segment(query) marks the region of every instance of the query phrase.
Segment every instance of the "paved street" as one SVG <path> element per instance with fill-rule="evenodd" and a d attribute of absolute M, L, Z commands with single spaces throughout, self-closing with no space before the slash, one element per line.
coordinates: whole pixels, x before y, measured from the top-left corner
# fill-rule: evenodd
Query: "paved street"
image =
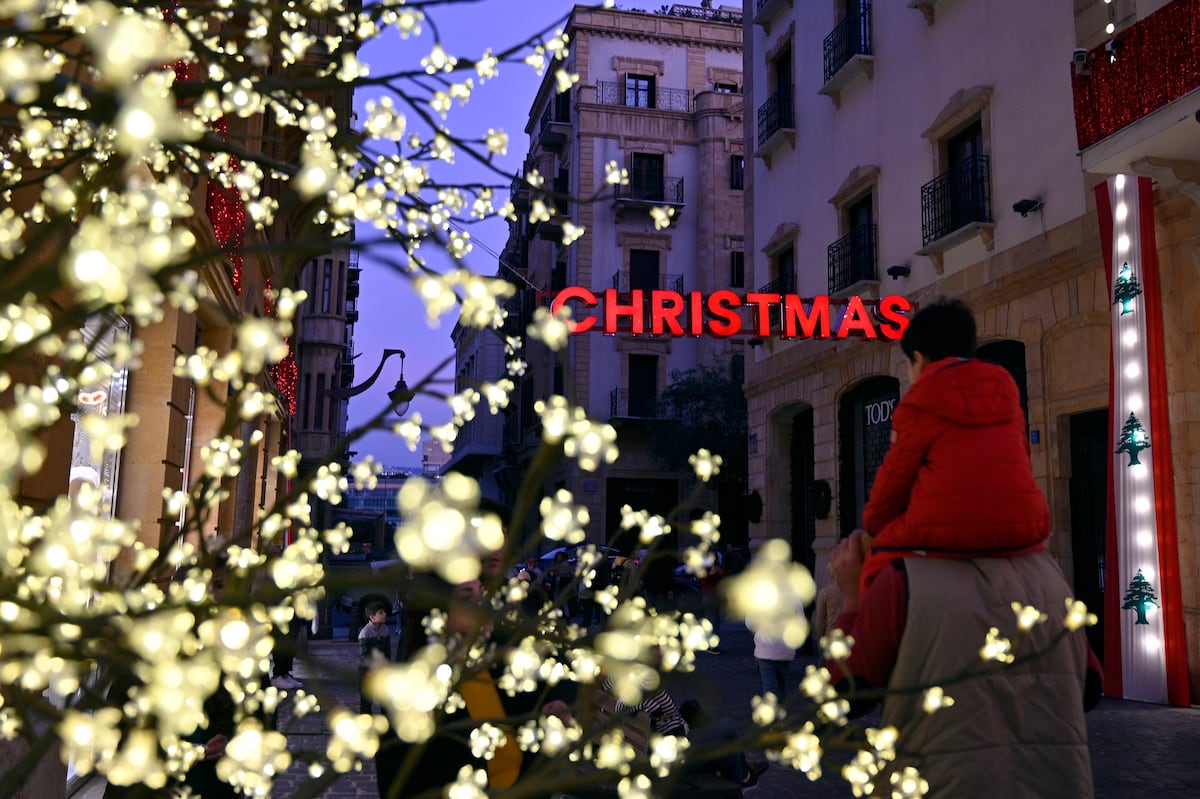
<path fill-rule="evenodd" d="M 1200 795 L 1200 709 L 1183 709 L 1116 700 L 1105 700 L 1087 716 L 1097 799 L 1194 799 Z M 745 711 L 760 684 L 753 658 L 751 636 L 742 625 L 724 623 L 720 655 L 702 655 L 696 674 L 674 676 L 669 687 L 678 700 L 696 697 L 708 708 L 722 707 L 738 721 L 745 720 Z M 296 675 L 307 680 L 310 687 L 326 684 L 333 698 L 356 710 L 355 664 L 357 644 L 346 640 L 344 634 L 331 640 L 309 643 L 309 662 L 297 662 Z M 314 793 L 314 779 L 297 766 L 277 781 L 275 795 L 280 799 L 319 796 L 328 799 L 376 799 L 374 768 L 368 763 L 362 771 L 343 776 L 321 791 Z M 812 797 L 816 799 L 845 799 L 852 794 L 836 774 L 831 773 L 816 783 L 789 769 L 771 767 L 762 778 L 759 787 L 749 795 L 757 799 Z M 329 736 L 320 716 L 292 720 L 288 705 L 280 715 L 280 728 L 287 731 L 292 751 L 323 749 Z M 100 795 L 95 785 L 74 799 L 94 799 Z M 807 659 L 794 663 L 792 677 L 799 678 Z M 331 680 L 311 679 L 318 673 L 338 676 Z"/>
<path fill-rule="evenodd" d="M 1158 799 L 1193 799 L 1200 794 L 1200 711 L 1106 699 L 1087 716 L 1097 799 L 1135 799 L 1142 796 Z M 720 655 L 702 655 L 696 674 L 672 678 L 671 691 L 681 701 L 695 696 L 707 707 L 724 707 L 738 719 L 743 719 L 751 697 L 759 690 L 759 679 L 752 655 L 752 638 L 742 625 L 724 623 Z M 791 770 L 775 767 L 768 770 L 752 795 L 757 799 L 781 797 L 813 797 L 817 799 L 843 799 L 852 795 L 843 782 L 832 772 L 816 783 Z M 321 795 L 334 799 L 374 799 L 376 792 L 373 769 L 369 766 L 360 773 L 345 776 Z M 338 670 L 352 675 L 356 645 L 337 639 L 310 644 L 310 653 L 315 663 L 335 664 Z M 315 719 L 302 721 L 297 731 L 288 736 L 294 748 L 318 748 L 324 745 L 324 732 Z M 276 796 L 290 799 L 308 778 L 294 770 L 277 783 Z M 357 698 L 354 684 L 335 686 L 335 694 L 353 706 Z M 798 678 L 808 660 L 797 660 L 791 675 Z"/>

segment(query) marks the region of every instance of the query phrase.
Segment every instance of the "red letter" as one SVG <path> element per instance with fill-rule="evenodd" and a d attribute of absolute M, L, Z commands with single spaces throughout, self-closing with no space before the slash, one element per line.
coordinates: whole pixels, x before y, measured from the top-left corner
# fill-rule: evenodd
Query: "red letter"
<path fill-rule="evenodd" d="M 631 335 L 640 335 L 644 333 L 643 304 L 643 293 L 641 289 L 630 291 L 631 301 L 629 305 L 619 305 L 617 298 L 618 294 L 616 289 L 609 288 L 605 292 L 605 333 L 618 333 L 618 318 L 622 316 L 630 317 L 631 325 Z"/>
<path fill-rule="evenodd" d="M 906 314 L 911 312 L 912 306 L 908 299 L 902 295 L 889 295 L 880 299 L 876 306 L 877 316 L 885 322 L 879 326 L 879 332 L 885 337 L 892 340 L 900 340 L 909 323 L 909 318 Z M 889 325 L 887 322 L 894 323 Z"/>
<path fill-rule="evenodd" d="M 764 338 L 770 336 L 770 324 L 769 307 L 773 304 L 779 304 L 781 300 L 781 294 L 751 293 L 746 295 L 745 299 L 747 303 L 755 306 L 755 335 Z"/>
<path fill-rule="evenodd" d="M 689 317 L 688 326 L 688 334 L 692 336 L 699 336 L 704 332 L 703 321 L 703 315 L 704 305 L 701 293 L 697 291 L 693 291 L 689 293 L 689 302 L 688 313 Z"/>
<path fill-rule="evenodd" d="M 741 301 L 735 293 L 729 290 L 718 290 L 709 296 L 707 303 L 707 309 L 714 318 L 708 322 L 707 328 L 710 333 L 719 338 L 724 338 L 732 336 L 740 332 L 742 328 L 742 320 L 736 309 L 742 305 Z"/>
<path fill-rule="evenodd" d="M 564 289 L 557 294 L 551 304 L 550 309 L 551 313 L 557 316 L 560 310 L 568 301 L 579 300 L 587 307 L 595 307 L 598 303 L 596 296 L 590 291 L 581 287 L 573 286 Z M 568 330 L 572 333 L 580 333 L 585 332 L 593 327 L 598 320 L 593 316 L 588 316 L 576 321 L 572 320 L 567 322 Z"/>
<path fill-rule="evenodd" d="M 877 333 L 865 308 L 860 297 L 856 295 L 850 297 L 838 328 L 837 338 L 844 338 L 852 333 L 858 333 L 866 338 L 873 339 L 877 338 Z"/>
<path fill-rule="evenodd" d="M 813 298 L 810 311 L 806 312 L 801 298 L 796 295 L 786 295 L 785 300 L 783 337 L 794 338 L 797 334 L 797 321 L 801 332 L 807 338 L 830 338 L 830 312 L 828 295 L 820 295 Z"/>
<path fill-rule="evenodd" d="M 679 320 L 684 308 L 684 302 L 682 296 L 677 292 L 656 290 L 651 292 L 651 331 L 653 335 L 662 335 L 664 331 L 664 322 L 672 336 L 683 336 L 684 332 Z"/>

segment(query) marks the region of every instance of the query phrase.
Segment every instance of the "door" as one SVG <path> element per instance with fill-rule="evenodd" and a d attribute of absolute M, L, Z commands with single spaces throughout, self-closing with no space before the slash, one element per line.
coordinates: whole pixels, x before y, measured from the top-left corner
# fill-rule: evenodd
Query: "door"
<path fill-rule="evenodd" d="M 634 153 L 632 159 L 631 191 L 633 199 L 662 202 L 664 198 L 664 181 L 665 173 L 663 156 L 659 154 Z"/>
<path fill-rule="evenodd" d="M 1107 526 L 1107 465 L 1111 459 L 1108 425 L 1109 415 L 1108 408 L 1073 415 L 1070 419 L 1070 458 L 1071 470 L 1069 482 L 1074 595 L 1099 617 L 1100 623 L 1086 628 L 1089 641 L 1098 657 L 1104 657 L 1103 639 L 1105 546 Z"/>
<path fill-rule="evenodd" d="M 951 177 L 950 182 L 950 205 L 952 229 L 958 229 L 971 222 L 987 220 L 987 213 L 984 187 L 987 180 L 986 161 L 983 157 L 982 124 L 978 120 L 947 141 L 947 155 Z"/>
<path fill-rule="evenodd" d="M 791 424 L 789 454 L 791 478 L 790 485 L 791 544 L 793 560 L 804 564 L 812 573 L 815 569 L 815 554 L 812 547 L 816 530 L 814 510 L 809 500 L 811 495 L 815 460 L 813 426 L 813 410 L 809 408 L 796 415 Z"/>

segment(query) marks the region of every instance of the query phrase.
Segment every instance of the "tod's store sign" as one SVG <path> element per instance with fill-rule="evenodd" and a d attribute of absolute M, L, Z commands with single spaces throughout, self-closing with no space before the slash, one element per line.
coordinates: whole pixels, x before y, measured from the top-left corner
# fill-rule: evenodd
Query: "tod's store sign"
<path fill-rule="evenodd" d="M 608 289 L 599 294 L 577 285 L 558 291 L 551 304 L 551 311 L 557 315 L 564 305 L 572 305 L 573 320 L 569 322 L 571 333 L 598 331 L 608 334 L 671 336 L 675 337 L 709 335 L 722 338 L 746 333 L 758 337 L 840 339 L 855 336 L 865 338 L 899 340 L 905 331 L 913 305 L 905 296 L 887 295 L 876 300 L 852 296 L 839 300 L 825 295 L 805 298 L 795 294 L 761 293 L 738 294 L 729 290 L 719 290 L 707 295 L 697 292 L 684 293 L 666 290 L 635 290 L 624 292 Z"/>

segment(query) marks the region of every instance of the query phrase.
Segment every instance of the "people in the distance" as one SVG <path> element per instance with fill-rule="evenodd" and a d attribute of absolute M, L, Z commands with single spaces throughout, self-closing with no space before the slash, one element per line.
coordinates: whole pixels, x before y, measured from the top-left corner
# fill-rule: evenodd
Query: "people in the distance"
<path fill-rule="evenodd" d="M 373 713 L 373 703 L 364 690 L 365 677 L 371 669 L 392 659 L 391 631 L 387 624 L 388 609 L 381 602 L 370 602 L 365 609 L 368 621 L 360 630 L 357 638 L 359 645 L 359 658 L 358 669 L 360 700 L 359 712 L 363 714 Z"/>
<path fill-rule="evenodd" d="M 376 758 L 377 781 L 380 799 L 400 799 L 443 787 L 453 782 L 464 765 L 486 770 L 491 788 L 511 787 L 535 762 L 535 756 L 522 750 L 516 741 L 514 723 L 540 713 L 564 713 L 567 706 L 563 698 L 553 692 L 544 697 L 540 691 L 511 693 L 497 689 L 497 680 L 505 665 L 500 661 L 464 674 L 456 687 L 466 706 L 439 715 L 437 732 L 427 741 L 417 744 L 403 741 L 390 731 L 383 736 Z M 410 597 L 441 595 L 442 601 L 424 604 L 426 613 L 436 605 L 445 613 L 447 640 L 487 634 L 490 625 L 480 605 L 484 590 L 478 578 L 451 586 L 430 575 L 415 575 Z M 486 760 L 474 753 L 467 733 L 471 724 L 478 725 L 485 721 L 508 731 L 508 742 Z M 415 650 L 426 643 L 410 639 Z M 408 603 L 416 610 L 416 601 Z"/>
<path fill-rule="evenodd" d="M 825 568 L 829 582 L 818 591 L 813 612 L 811 637 L 814 644 L 818 647 L 815 651 L 819 652 L 820 640 L 832 629 L 841 610 L 841 593 L 833 574 L 831 563 Z"/>

